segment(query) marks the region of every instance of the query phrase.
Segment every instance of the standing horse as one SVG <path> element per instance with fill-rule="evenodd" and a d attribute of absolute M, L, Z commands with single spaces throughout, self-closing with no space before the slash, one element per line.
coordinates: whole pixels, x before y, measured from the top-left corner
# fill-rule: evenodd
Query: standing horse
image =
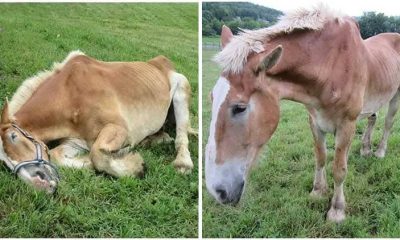
<path fill-rule="evenodd" d="M 81 168 L 86 167 L 95 169 L 117 177 L 124 176 L 142 176 L 144 169 L 144 162 L 139 154 L 129 152 L 129 148 L 136 145 L 148 136 L 154 141 L 169 139 L 169 135 L 159 130 L 164 126 L 169 108 L 173 109 L 176 125 L 176 135 L 175 144 L 177 156 L 173 164 L 182 173 L 189 173 L 193 167 L 188 147 L 190 84 L 182 74 L 175 72 L 170 61 L 161 55 L 146 62 L 102 62 L 89 57 L 78 51 L 72 52 L 61 64 L 55 64 L 52 71 L 43 72 L 25 81 L 16 92 L 10 103 L 6 102 L 1 115 L 0 132 L 0 157 L 14 173 L 27 182 L 38 188 L 51 192 L 55 191 L 58 181 L 56 167 L 49 160 L 59 165 Z M 58 141 L 60 145 L 48 151 L 46 143 Z M 89 154 L 81 154 L 89 151 Z"/>
<path fill-rule="evenodd" d="M 343 185 L 347 171 L 347 162 L 350 145 L 355 132 L 357 119 L 369 117 L 369 125 L 363 139 L 362 155 L 369 155 L 371 130 L 375 122 L 375 113 L 383 106 L 389 102 L 389 108 L 385 123 L 384 135 L 376 153 L 377 157 L 383 157 L 386 150 L 387 140 L 399 102 L 400 70 L 400 35 L 395 33 L 380 34 L 365 40 L 361 38 L 358 24 L 352 18 L 344 16 L 322 5 L 310 10 L 299 10 L 283 16 L 277 24 L 268 28 L 243 32 L 237 36 L 233 36 L 229 28 L 223 27 L 221 37 L 222 51 L 214 58 L 222 66 L 222 73 L 212 91 L 212 117 L 209 136 L 205 154 L 205 172 L 207 189 L 215 199 L 222 203 L 235 203 L 239 201 L 243 191 L 247 174 L 261 147 L 270 139 L 278 124 L 280 111 L 279 102 L 283 98 L 304 104 L 309 112 L 309 120 L 315 144 L 316 165 L 312 196 L 321 196 L 327 192 L 326 172 L 325 167 L 326 155 L 325 133 L 335 133 L 335 154 L 333 162 L 334 192 L 327 219 L 338 223 L 345 219 L 345 201 Z"/>

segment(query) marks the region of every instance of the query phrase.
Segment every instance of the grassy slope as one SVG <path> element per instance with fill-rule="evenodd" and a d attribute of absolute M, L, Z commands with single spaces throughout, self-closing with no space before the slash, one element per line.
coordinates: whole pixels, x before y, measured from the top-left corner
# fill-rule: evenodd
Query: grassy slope
<path fill-rule="evenodd" d="M 202 41 L 204 46 L 205 43 L 206 44 L 219 45 L 220 41 L 220 40 L 219 36 L 215 36 L 217 37 L 203 37 Z"/>
<path fill-rule="evenodd" d="M 190 149 L 195 166 L 194 172 L 188 176 L 177 174 L 171 165 L 176 153 L 173 144 L 164 144 L 155 147 L 139 149 L 148 166 L 148 171 L 144 180 L 128 178 L 115 179 L 87 170 L 61 169 L 62 182 L 59 187 L 58 195 L 51 197 L 33 190 L 20 181 L 15 179 L 4 166 L 0 166 L 0 237 L 12 236 L 17 237 L 139 237 L 180 237 L 197 235 L 197 168 L 198 142 L 195 137 L 190 137 Z M 53 61 L 62 61 L 71 50 L 80 49 L 90 56 L 107 61 L 122 61 L 147 60 L 160 54 L 167 56 L 174 62 L 178 71 L 186 75 L 191 83 L 193 94 L 190 112 L 192 125 L 197 128 L 198 65 L 197 4 L 0 4 L 0 100 L 6 96 L 10 97 L 23 80 L 41 70 L 51 67 Z"/>
<path fill-rule="evenodd" d="M 325 221 L 326 214 L 333 191 L 332 163 L 334 144 L 331 134 L 328 139 L 328 181 L 330 188 L 329 196 L 321 200 L 313 200 L 308 196 L 312 188 L 314 169 L 314 161 L 312 136 L 308 126 L 308 114 L 301 104 L 285 101 L 281 105 L 281 119 L 277 130 L 268 146 L 268 153 L 265 149 L 260 157 L 258 165 L 250 175 L 245 195 L 238 207 L 222 206 L 214 202 L 203 186 L 203 236 L 208 237 L 322 237 L 387 237 L 400 236 L 400 155 L 399 147 L 400 143 L 400 123 L 398 115 L 393 129 L 393 133 L 389 140 L 387 156 L 383 159 L 372 158 L 362 158 L 359 154 L 361 136 L 366 124 L 366 120 L 361 121 L 357 126 L 357 133 L 350 153 L 347 179 L 345 183 L 345 193 L 347 201 L 347 218 L 344 223 L 337 225 Z M 210 60 L 215 52 L 209 51 L 203 51 L 203 124 L 203 146 L 207 141 L 210 118 L 210 103 L 207 96 L 219 75 L 219 71 Z M 374 146 L 378 145 L 382 130 L 385 111 L 381 111 L 373 139 Z"/>

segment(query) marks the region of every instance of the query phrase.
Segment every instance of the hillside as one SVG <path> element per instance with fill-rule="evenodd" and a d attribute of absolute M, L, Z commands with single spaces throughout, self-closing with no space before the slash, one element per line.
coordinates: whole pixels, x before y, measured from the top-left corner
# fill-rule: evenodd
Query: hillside
<path fill-rule="evenodd" d="M 275 22 L 276 22 L 278 17 L 283 14 L 282 12 L 274 9 L 245 2 L 225 3 L 220 3 L 207 2 L 203 3 L 202 10 L 203 30 L 202 32 L 203 36 L 213 36 L 219 34 L 222 25 L 224 24 L 230 27 L 235 34 L 236 34 L 239 28 L 250 29 L 254 29 L 269 26 Z"/>

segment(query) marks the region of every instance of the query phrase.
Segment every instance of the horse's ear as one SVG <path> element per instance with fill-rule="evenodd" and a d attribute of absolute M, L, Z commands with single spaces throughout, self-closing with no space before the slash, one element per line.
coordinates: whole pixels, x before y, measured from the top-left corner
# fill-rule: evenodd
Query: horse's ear
<path fill-rule="evenodd" d="M 270 69 L 275 66 L 278 62 L 282 54 L 283 50 L 282 46 L 280 45 L 279 45 L 275 48 L 268 54 L 262 59 L 257 69 L 257 72 L 266 71 Z"/>
<path fill-rule="evenodd" d="M 233 34 L 229 27 L 228 28 L 225 24 L 224 26 L 223 24 L 221 34 L 221 40 L 220 38 L 222 48 L 224 48 L 230 41 L 233 36 Z"/>
<path fill-rule="evenodd" d="M 10 122 L 9 113 L 8 100 L 7 98 L 6 98 L 3 108 L 1 116 L 1 124 L 11 123 Z"/>

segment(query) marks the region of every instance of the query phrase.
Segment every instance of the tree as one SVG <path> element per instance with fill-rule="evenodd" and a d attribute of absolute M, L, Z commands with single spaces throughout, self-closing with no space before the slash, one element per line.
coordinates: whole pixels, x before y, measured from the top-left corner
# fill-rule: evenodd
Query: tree
<path fill-rule="evenodd" d="M 225 3 L 205 2 L 202 6 L 203 15 L 202 19 L 203 25 L 203 29 L 202 34 L 205 36 L 212 36 L 220 33 L 222 25 L 224 24 L 230 27 L 235 34 L 239 31 L 239 28 L 252 29 L 266 27 L 277 20 L 278 17 L 283 13 L 277 10 L 245 2 Z"/>
<path fill-rule="evenodd" d="M 386 16 L 382 13 L 369 12 L 365 12 L 358 20 L 360 27 L 361 36 L 365 39 L 372 36 L 385 32 L 400 32 L 400 18 L 398 17 L 388 17 Z"/>

